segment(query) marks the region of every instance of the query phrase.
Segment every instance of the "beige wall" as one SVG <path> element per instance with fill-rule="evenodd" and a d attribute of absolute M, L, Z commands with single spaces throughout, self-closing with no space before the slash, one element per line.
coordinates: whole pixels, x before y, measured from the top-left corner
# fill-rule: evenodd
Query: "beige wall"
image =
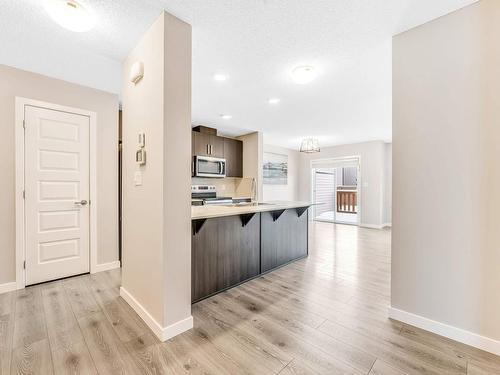
<path fill-rule="evenodd" d="M 191 316 L 191 247 L 190 243 L 191 233 L 190 187 L 191 182 L 191 29 L 189 25 L 166 13 L 162 13 L 124 62 L 123 107 L 123 270 L 122 285 L 163 328 Z M 140 131 L 146 134 L 147 165 L 139 167 L 136 163 L 137 135 Z M 132 64 L 137 61 L 144 62 L 144 78 L 135 85 L 128 80 L 128 73 Z M 137 171 L 142 173 L 143 186 L 134 186 L 134 175 Z"/>
<path fill-rule="evenodd" d="M 302 154 L 300 158 L 299 196 L 300 200 L 311 201 L 311 160 L 359 156 L 361 160 L 360 172 L 361 182 L 361 225 L 380 227 L 385 223 L 385 210 L 384 201 L 386 178 L 385 169 L 386 147 L 384 142 L 380 141 L 373 141 L 364 143 L 352 144 L 322 148 L 320 153 L 310 154 Z"/>
<path fill-rule="evenodd" d="M 288 156 L 288 178 L 287 185 L 263 185 L 263 201 L 281 201 L 286 200 L 291 201 L 295 201 L 299 199 L 299 167 L 301 154 L 298 151 L 276 146 L 264 145 L 264 152 L 280 154 Z"/>
<path fill-rule="evenodd" d="M 164 135 L 163 194 L 164 235 L 164 259 L 165 275 L 164 324 L 168 326 L 187 318 L 191 317 L 191 171 L 191 71 L 192 37 L 190 25 L 167 13 L 163 13 L 165 21 L 164 94 Z"/>
<path fill-rule="evenodd" d="M 14 151 L 15 147 L 14 134 L 15 97 L 18 96 L 97 112 L 97 154 L 98 165 L 97 170 L 98 198 L 98 264 L 112 262 L 118 260 L 118 199 L 117 189 L 118 99 L 116 95 L 36 74 L 0 65 L 0 123 L 2 127 L 2 135 L 0 139 L 0 169 L 3 173 L 0 189 L 0 284 L 15 281 L 15 176 Z"/>
<path fill-rule="evenodd" d="M 138 300 L 158 322 L 163 323 L 163 255 L 161 251 L 163 244 L 163 98 L 164 22 L 163 17 L 157 20 L 146 33 L 124 62 L 122 121 L 123 157 L 123 174 L 122 187 L 123 191 L 122 230 L 123 235 L 122 250 L 122 286 Z M 135 161 L 135 152 L 137 148 L 137 134 L 144 131 L 147 156 L 147 164 L 140 168 Z M 144 77 L 136 86 L 128 80 L 128 75 L 131 65 L 137 61 L 143 61 L 145 71 Z M 143 186 L 134 186 L 134 175 L 136 171 L 142 173 Z"/>
<path fill-rule="evenodd" d="M 392 253 L 392 307 L 500 341 L 500 233 L 499 229 L 500 189 L 499 147 L 500 143 L 500 50 L 498 39 L 500 32 L 500 2 L 495 0 L 482 1 L 394 38 L 393 75 L 394 94 L 393 105 L 393 230 Z"/>
<path fill-rule="evenodd" d="M 236 188 L 236 195 L 244 197 L 252 194 L 252 185 L 255 184 L 255 196 L 256 200 L 262 200 L 263 195 L 262 184 L 262 167 L 263 145 L 263 135 L 259 132 L 255 132 L 236 138 L 243 141 L 243 174 L 244 178 L 238 181 Z"/>

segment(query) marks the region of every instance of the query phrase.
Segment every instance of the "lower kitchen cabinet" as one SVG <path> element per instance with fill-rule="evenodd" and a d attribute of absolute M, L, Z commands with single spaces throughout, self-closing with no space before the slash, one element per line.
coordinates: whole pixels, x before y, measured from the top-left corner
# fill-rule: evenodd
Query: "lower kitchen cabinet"
<path fill-rule="evenodd" d="M 284 210 L 237 215 L 214 218 L 192 220 L 192 303 L 196 302 L 292 261 L 307 256 L 308 252 L 308 229 L 307 206 Z"/>
<path fill-rule="evenodd" d="M 201 229 L 192 235 L 192 301 L 194 302 L 233 286 L 258 275 L 260 271 L 260 213 L 207 219 L 203 221 L 193 222 L 193 233 L 197 225 Z"/>
<path fill-rule="evenodd" d="M 266 212 L 261 213 L 261 272 L 265 272 L 285 264 L 293 260 L 307 256 L 308 252 L 308 224 L 307 211 L 302 211 L 300 209 L 294 209 Z"/>

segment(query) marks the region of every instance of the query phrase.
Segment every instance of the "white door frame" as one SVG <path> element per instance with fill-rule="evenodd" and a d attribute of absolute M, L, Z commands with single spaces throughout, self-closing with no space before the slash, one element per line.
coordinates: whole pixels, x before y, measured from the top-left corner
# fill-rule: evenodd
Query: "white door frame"
<path fill-rule="evenodd" d="M 25 179 L 25 144 L 24 123 L 25 105 L 60 111 L 89 117 L 90 131 L 89 145 L 90 191 L 90 238 L 89 244 L 90 246 L 90 272 L 95 274 L 97 265 L 97 160 L 96 156 L 97 146 L 97 138 L 96 134 L 97 126 L 97 114 L 94 112 L 26 98 L 20 97 L 15 97 L 15 176 L 16 244 L 16 283 L 17 289 L 21 289 L 25 287 L 26 274 L 24 267 L 24 263 L 26 259 L 26 252 L 25 245 L 26 241 L 25 222 L 25 201 L 23 196 Z"/>
<path fill-rule="evenodd" d="M 358 169 L 357 200 L 358 208 L 357 217 L 357 221 L 355 225 L 361 226 L 362 210 L 362 173 L 361 175 L 362 167 L 362 160 L 361 155 L 354 155 L 352 156 L 348 156 L 325 158 L 311 159 L 309 163 L 309 173 L 311 177 L 309 180 L 310 187 L 310 199 L 314 204 L 314 187 L 312 186 L 314 182 L 313 177 L 313 170 L 314 172 L 313 164 L 320 162 L 324 163 L 333 162 L 331 163 L 340 162 L 346 160 L 358 159 Z M 311 220 L 315 220 L 312 217 Z"/>

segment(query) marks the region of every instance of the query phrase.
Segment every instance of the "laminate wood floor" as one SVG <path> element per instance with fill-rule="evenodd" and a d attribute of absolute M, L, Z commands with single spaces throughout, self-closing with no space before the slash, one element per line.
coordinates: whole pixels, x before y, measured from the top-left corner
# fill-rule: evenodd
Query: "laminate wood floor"
<path fill-rule="evenodd" d="M 21 291 L 0 295 L 0 374 L 281 374 L 468 374 L 473 375 L 500 374 L 500 358 L 458 343 L 388 319 L 387 314 L 390 292 L 390 232 L 324 223 L 313 223 L 310 229 L 310 256 L 193 306 L 195 328 L 164 343 L 160 343 L 135 313 L 119 296 L 120 270 L 78 277 L 27 288 Z"/>

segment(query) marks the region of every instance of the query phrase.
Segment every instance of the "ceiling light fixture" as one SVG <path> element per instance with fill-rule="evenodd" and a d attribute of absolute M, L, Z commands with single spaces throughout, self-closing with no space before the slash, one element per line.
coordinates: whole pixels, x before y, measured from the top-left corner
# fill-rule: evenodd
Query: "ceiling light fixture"
<path fill-rule="evenodd" d="M 268 98 L 268 103 L 271 104 L 277 104 L 281 101 L 280 100 L 279 98 L 270 98 L 269 100 Z"/>
<path fill-rule="evenodd" d="M 309 83 L 314 80 L 317 76 L 317 72 L 315 68 L 313 66 L 307 65 L 305 66 L 299 66 L 293 69 L 291 74 L 292 76 L 293 81 L 297 84 L 305 84 Z"/>
<path fill-rule="evenodd" d="M 221 114 L 220 117 L 225 120 L 227 120 L 232 119 L 232 115 L 226 114 Z"/>
<path fill-rule="evenodd" d="M 318 139 L 312 138 L 307 138 L 302 141 L 300 149 L 300 152 L 307 153 L 315 153 L 320 152 L 320 148 Z"/>
<path fill-rule="evenodd" d="M 44 6 L 47 12 L 53 20 L 61 26 L 69 30 L 76 32 L 85 32 L 91 30 L 95 25 L 96 21 L 92 14 L 87 9 L 77 2 L 73 0 L 44 0 Z"/>
<path fill-rule="evenodd" d="M 214 73 L 213 79 L 216 81 L 222 81 L 220 82 L 228 80 L 229 76 L 225 74 L 219 73 L 215 74 Z"/>

